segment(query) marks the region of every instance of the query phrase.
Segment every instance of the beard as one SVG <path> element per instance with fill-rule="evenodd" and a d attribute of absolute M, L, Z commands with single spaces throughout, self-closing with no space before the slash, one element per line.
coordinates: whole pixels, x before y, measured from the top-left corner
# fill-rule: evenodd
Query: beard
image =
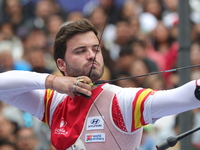
<path fill-rule="evenodd" d="M 81 76 L 88 76 L 92 81 L 93 82 L 97 81 L 98 80 L 102 77 L 104 71 L 104 67 L 101 67 L 101 70 L 99 71 L 95 68 L 97 67 L 93 67 L 90 69 L 92 69 L 90 74 L 89 75 L 90 70 L 85 70 L 80 68 L 76 68 L 76 67 L 69 65 L 66 61 L 66 68 L 68 76 L 76 77 Z"/>

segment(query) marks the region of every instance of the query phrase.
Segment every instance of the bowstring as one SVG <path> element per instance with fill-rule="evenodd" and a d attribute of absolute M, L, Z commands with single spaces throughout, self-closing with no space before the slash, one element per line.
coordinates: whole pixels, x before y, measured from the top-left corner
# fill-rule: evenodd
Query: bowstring
<path fill-rule="evenodd" d="M 96 60 L 96 55 L 97 57 L 98 50 L 100 47 L 100 43 L 102 39 L 104 30 L 105 30 L 105 27 L 108 21 L 108 15 L 110 12 L 113 2 L 113 0 L 111 2 L 111 4 L 107 13 L 106 19 L 104 25 L 100 36 L 98 45 L 96 51 L 92 64 L 92 65 L 89 72 L 88 77 L 92 76 L 91 75 L 95 60 Z"/>
<path fill-rule="evenodd" d="M 107 14 L 105 22 L 103 27 L 102 32 L 99 39 L 99 43 L 97 48 L 96 51 L 92 64 L 92 65 L 88 74 L 88 77 L 92 76 L 91 75 L 95 60 L 96 60 L 96 55 L 97 57 L 98 50 L 100 47 L 100 43 L 102 39 L 104 30 L 105 30 L 106 25 L 108 21 L 108 16 L 110 12 L 113 2 L 113 0 L 112 0 L 108 11 Z M 103 120 L 110 133 L 117 145 L 120 150 L 121 150 L 121 148 L 115 137 L 112 132 L 105 120 L 102 114 L 98 108 L 94 101 L 93 100 L 93 104 Z"/>

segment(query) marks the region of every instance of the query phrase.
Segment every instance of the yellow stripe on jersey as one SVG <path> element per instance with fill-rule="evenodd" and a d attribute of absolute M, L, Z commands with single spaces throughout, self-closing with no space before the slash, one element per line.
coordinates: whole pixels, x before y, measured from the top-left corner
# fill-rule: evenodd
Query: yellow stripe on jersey
<path fill-rule="evenodd" d="M 49 124 L 49 118 L 50 110 L 48 109 L 50 109 L 49 105 L 50 105 L 52 100 L 53 92 L 51 89 L 47 89 L 46 91 L 45 102 L 45 122 L 48 126 Z"/>
<path fill-rule="evenodd" d="M 136 106 L 133 108 L 136 108 L 132 111 L 134 111 L 134 121 L 133 119 L 134 123 L 134 128 L 136 129 L 141 127 L 142 125 L 143 127 L 141 119 L 143 118 L 142 114 L 143 112 L 144 102 L 149 94 L 150 94 L 152 90 L 150 89 L 146 89 L 142 91 L 135 100 L 136 100 Z"/>

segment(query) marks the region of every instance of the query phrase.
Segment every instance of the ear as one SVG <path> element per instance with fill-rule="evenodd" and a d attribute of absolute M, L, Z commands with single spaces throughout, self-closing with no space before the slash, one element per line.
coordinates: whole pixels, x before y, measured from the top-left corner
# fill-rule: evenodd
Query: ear
<path fill-rule="evenodd" d="M 64 72 L 66 72 L 66 64 L 62 59 L 58 58 L 57 61 L 57 65 L 59 69 L 60 70 Z"/>

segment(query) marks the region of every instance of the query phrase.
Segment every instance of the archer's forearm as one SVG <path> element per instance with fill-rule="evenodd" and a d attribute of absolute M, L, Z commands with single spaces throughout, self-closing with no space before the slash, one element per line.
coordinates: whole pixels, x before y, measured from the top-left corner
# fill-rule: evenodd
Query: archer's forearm
<path fill-rule="evenodd" d="M 3 99 L 17 95 L 33 90 L 40 89 L 46 89 L 45 84 L 47 77 L 50 74 L 45 74 L 33 72 L 25 71 L 18 71 L 12 70 L 14 71 L 11 71 L 0 73 L 0 99 L 4 100 Z"/>
<path fill-rule="evenodd" d="M 196 80 L 199 82 L 193 81 L 191 81 L 177 88 L 169 90 L 161 91 L 157 92 L 152 100 L 151 104 L 152 108 L 151 107 L 152 113 L 152 117 L 155 118 L 159 118 L 165 116 L 176 114 L 193 109 L 198 108 L 200 107 L 200 101 L 195 95 L 195 91 L 197 87 L 200 83 L 200 80 Z"/>

